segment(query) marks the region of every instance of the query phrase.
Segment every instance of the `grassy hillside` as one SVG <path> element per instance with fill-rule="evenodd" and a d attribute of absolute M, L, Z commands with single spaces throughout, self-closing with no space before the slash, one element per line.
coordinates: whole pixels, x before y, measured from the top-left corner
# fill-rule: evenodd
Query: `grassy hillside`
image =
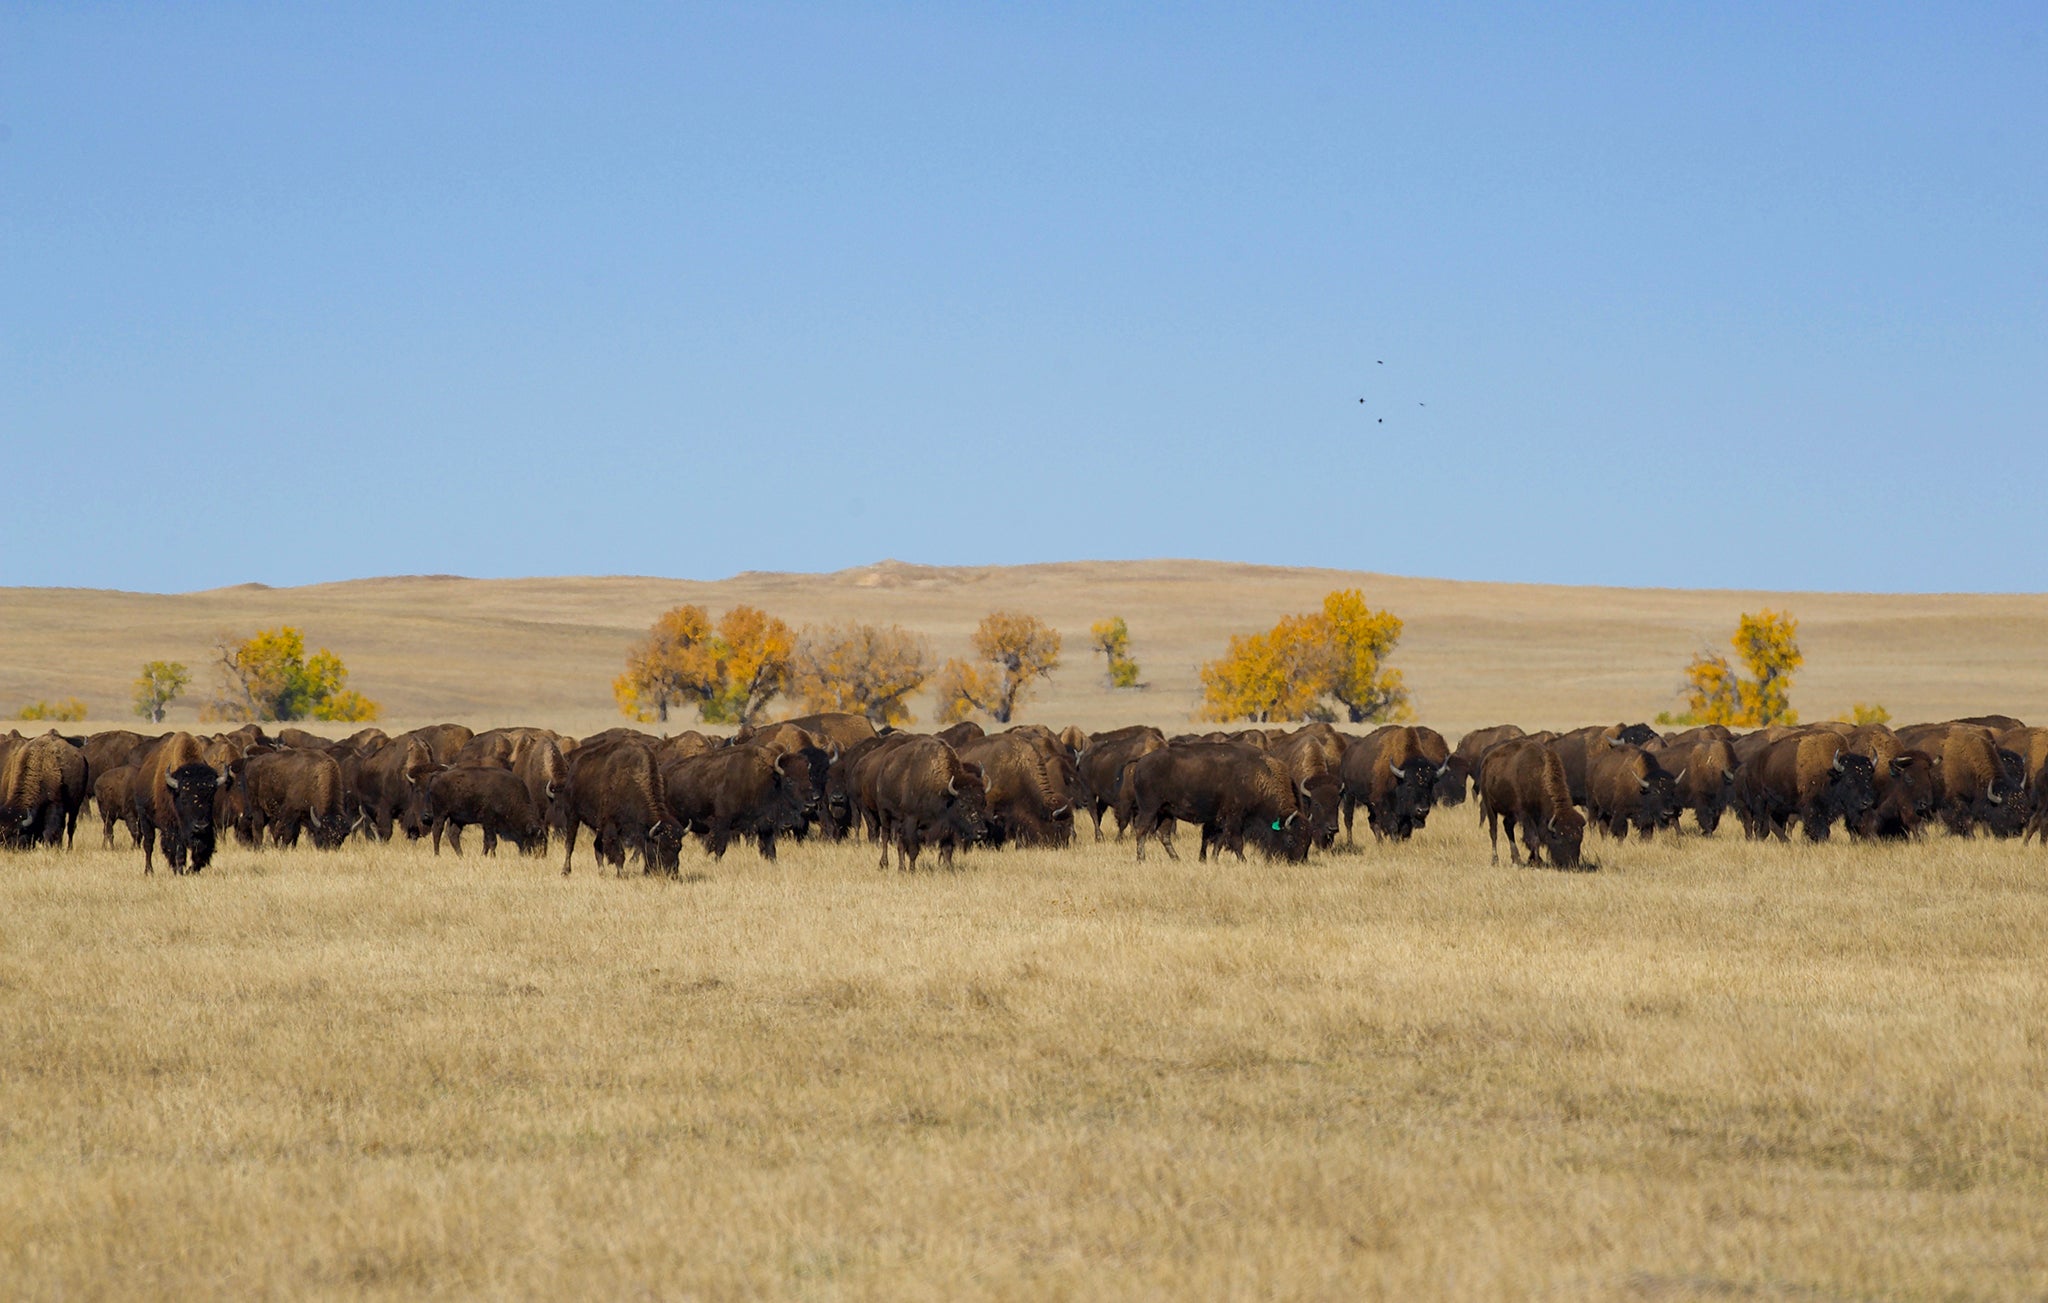
<path fill-rule="evenodd" d="M 1807 718 L 1824 718 L 1859 700 L 1884 702 L 1898 719 L 1939 718 L 1994 709 L 2048 719 L 2048 596 L 1920 596 L 1609 589 L 1470 583 L 1347 572 L 1185 561 L 1069 563 L 999 568 L 930 568 L 889 562 L 826 575 L 748 573 L 715 583 L 624 577 L 493 580 L 402 576 L 277 590 L 252 586 L 176 595 L 41 589 L 0 589 L 0 713 L 41 697 L 82 696 L 100 721 L 125 720 L 130 681 L 142 660 L 167 657 L 200 667 L 216 634 L 294 622 L 345 658 L 359 687 L 401 724 L 446 717 L 479 727 L 525 721 L 581 733 L 619 721 L 608 690 L 627 645 L 665 607 L 681 602 L 760 605 L 795 624 L 850 619 L 900 623 L 929 634 L 940 657 L 965 651 L 968 631 L 989 610 L 1006 607 L 1038 613 L 1067 636 L 1067 665 L 1028 708 L 1024 717 L 1093 727 L 1139 719 L 1179 728 L 1198 701 L 1196 665 L 1220 653 L 1229 634 L 1267 626 L 1281 613 L 1312 609 L 1329 589 L 1355 586 L 1408 621 L 1398 656 L 1423 719 L 1449 731 L 1510 718 L 1536 727 L 1651 715 L 1674 704 L 1681 664 L 1702 646 L 1723 647 L 1739 611 L 1771 604 L 1797 614 L 1807 661 L 1793 699 Z M 1103 687 L 1100 660 L 1084 653 L 1088 624 L 1113 613 L 1127 618 L 1149 689 L 1117 694 Z M 193 720 L 189 701 L 172 721 Z"/>

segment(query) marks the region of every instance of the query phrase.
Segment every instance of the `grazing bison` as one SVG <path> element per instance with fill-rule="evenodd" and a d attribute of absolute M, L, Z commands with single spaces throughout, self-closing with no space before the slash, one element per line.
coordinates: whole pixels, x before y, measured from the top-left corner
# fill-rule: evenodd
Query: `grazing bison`
<path fill-rule="evenodd" d="M 1493 849 L 1492 863 L 1498 865 L 1499 825 L 1506 824 L 1512 863 L 1521 864 L 1515 841 L 1518 823 L 1531 866 L 1541 865 L 1546 855 L 1554 868 L 1580 868 L 1585 821 L 1572 802 L 1561 758 L 1551 742 L 1528 737 L 1504 739 L 1486 749 L 1476 779 L 1479 815 L 1487 825 Z"/>
<path fill-rule="evenodd" d="M 1352 840 L 1356 807 L 1364 804 L 1374 839 L 1405 840 L 1424 825 L 1432 807 L 1436 785 L 1445 774 L 1448 758 L 1436 763 L 1428 758 L 1426 741 L 1418 729 L 1408 726 L 1386 726 L 1349 743 L 1338 774 L 1343 787 L 1343 818 L 1348 842 Z"/>
<path fill-rule="evenodd" d="M 863 765 L 865 781 L 872 787 L 875 816 L 882 846 L 880 867 L 888 866 L 890 845 L 896 847 L 898 870 L 913 871 L 923 844 L 939 845 L 942 866 L 951 867 L 955 848 L 986 839 L 988 820 L 985 786 L 978 768 L 962 761 L 951 746 L 934 737 L 910 737 L 895 745 L 881 747 L 868 754 Z"/>
<path fill-rule="evenodd" d="M 753 837 L 763 859 L 775 860 L 778 835 L 800 835 L 808 826 L 810 809 L 816 804 L 811 757 L 824 755 L 815 748 L 787 752 L 749 742 L 682 758 L 662 768 L 665 796 L 672 817 L 684 828 L 703 837 L 707 851 L 720 859 L 735 837 Z"/>
<path fill-rule="evenodd" d="M 1874 762 L 1875 804 L 1852 831 L 1859 836 L 1888 840 L 1905 840 L 1918 836 L 1939 811 L 1939 797 L 1935 758 L 1926 751 L 1910 749 L 1900 751 L 1881 762 Z"/>
<path fill-rule="evenodd" d="M 1788 821 L 1797 817 L 1811 841 L 1826 840 L 1831 824 L 1839 818 L 1852 828 L 1859 825 L 1875 802 L 1875 770 L 1869 757 L 1855 754 L 1846 738 L 1830 732 L 1807 732 L 1779 738 L 1742 766 L 1737 783 L 1737 797 L 1747 835 L 1753 838 L 1775 837 L 1786 842 Z"/>
<path fill-rule="evenodd" d="M 1048 747 L 1043 740 L 1013 731 L 955 744 L 961 760 L 980 766 L 984 777 L 990 843 L 999 847 L 1003 845 L 1062 847 L 1072 842 L 1074 809 L 1057 766 L 1065 757 L 1057 742 Z"/>
<path fill-rule="evenodd" d="M 481 827 L 484 855 L 494 855 L 500 839 L 511 841 L 524 854 L 540 854 L 546 850 L 547 834 L 541 811 L 535 806 L 526 785 L 517 775 L 499 765 L 467 763 L 436 771 L 416 792 L 415 821 L 428 827 L 437 856 L 444 833 L 456 855 L 462 854 L 461 833 L 467 826 Z"/>
<path fill-rule="evenodd" d="M 510 763 L 511 771 L 527 789 L 530 801 L 543 822 L 543 840 L 547 828 L 560 826 L 569 786 L 569 767 L 555 737 L 535 729 L 515 742 Z"/>
<path fill-rule="evenodd" d="M 676 872 L 683 831 L 670 814 L 652 745 L 630 738 L 606 743 L 581 745 L 569 757 L 569 800 L 563 805 L 559 830 L 566 843 L 562 874 L 569 875 L 579 828 L 590 827 L 598 859 L 622 873 L 628 851 L 640 855 L 644 872 Z"/>
<path fill-rule="evenodd" d="M 1677 807 L 1676 787 L 1679 776 L 1665 770 L 1654 755 L 1641 746 L 1617 743 L 1605 746 L 1593 745 L 1587 753 L 1587 811 L 1592 823 L 1615 838 L 1625 838 L 1632 823 L 1645 840 Z"/>
<path fill-rule="evenodd" d="M 1172 835 L 1177 822 L 1194 823 L 1202 829 L 1198 859 L 1206 859 L 1211 849 L 1233 851 L 1242 859 L 1247 841 L 1268 857 L 1297 861 L 1306 859 L 1311 839 L 1300 806 L 1300 797 L 1283 764 L 1258 749 L 1235 742 L 1195 742 L 1170 745 L 1140 757 L 1132 764 L 1127 778 L 1133 799 L 1132 826 L 1141 862 L 1147 838 L 1156 838 L 1171 858 L 1178 858 Z"/>
<path fill-rule="evenodd" d="M 140 826 L 146 874 L 153 873 L 153 854 L 158 837 L 162 839 L 165 856 L 175 876 L 202 871 L 211 861 L 216 845 L 215 796 L 226 779 L 222 773 L 204 761 L 203 744 L 189 733 L 178 732 L 163 739 L 144 762 L 131 789 L 131 807 Z"/>
<path fill-rule="evenodd" d="M 259 845 L 267 828 L 276 844 L 295 847 L 302 832 L 310 833 L 314 846 L 327 851 L 341 846 L 351 829 L 341 764 L 325 751 L 284 750 L 257 754 L 231 762 L 229 770 L 239 814 L 235 829 L 239 840 L 250 846 Z"/>
<path fill-rule="evenodd" d="M 89 794 L 85 786 L 87 763 L 82 749 L 53 732 L 31 738 L 9 738 L 0 763 L 0 845 L 65 844 L 75 829 L 78 811 Z"/>
<path fill-rule="evenodd" d="M 1105 810 L 1118 809 L 1118 839 L 1122 837 L 1126 823 L 1119 800 L 1121 784 L 1127 766 L 1139 757 L 1167 745 L 1164 734 L 1155 727 L 1139 725 L 1091 735 L 1077 757 L 1076 765 L 1087 808 L 1093 822 L 1095 839 L 1102 840 L 1101 822 Z"/>

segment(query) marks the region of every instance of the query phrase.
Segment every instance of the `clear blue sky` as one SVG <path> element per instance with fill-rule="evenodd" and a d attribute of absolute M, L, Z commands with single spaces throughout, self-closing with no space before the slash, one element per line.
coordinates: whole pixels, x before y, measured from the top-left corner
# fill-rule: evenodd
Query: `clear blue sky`
<path fill-rule="evenodd" d="M 404 573 L 725 575 L 743 569 L 827 570 L 889 556 L 941 564 L 1183 555 L 1478 579 L 1897 590 L 2048 589 L 2048 6 L 1684 6 L 572 5 L 343 5 L 8 5 L 0 14 L 0 582 L 170 590 Z"/>

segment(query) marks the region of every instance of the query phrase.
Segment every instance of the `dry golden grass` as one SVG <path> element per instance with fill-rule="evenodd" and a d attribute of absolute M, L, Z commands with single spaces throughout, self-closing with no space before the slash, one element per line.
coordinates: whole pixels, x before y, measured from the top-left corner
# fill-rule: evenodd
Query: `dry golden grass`
<path fill-rule="evenodd" d="M 2047 870 L 2039 847 L 1943 840 L 1909 848 L 1749 846 L 1730 838 L 1591 847 L 1606 869 L 1584 876 L 1490 866 L 1470 805 L 1442 812 L 1417 842 L 1289 865 L 1134 862 L 1127 846 L 972 855 L 958 874 L 880 874 L 867 847 L 794 847 L 774 866 L 741 848 L 715 866 L 691 850 L 682 882 L 556 875 L 552 861 L 434 857 L 417 847 L 224 854 L 198 879 L 143 878 L 133 852 L 36 852 L 0 860 L 0 1278 L 9 1297 L 288 1296 L 998 1297 L 2038 1297 L 2048 1279 Z"/>
<path fill-rule="evenodd" d="M 96 727 L 129 723 L 130 682 L 145 659 L 175 659 L 202 668 L 215 633 L 294 623 L 345 658 L 357 687 L 383 703 L 397 728 L 448 718 L 477 727 L 536 723 L 580 735 L 621 722 L 608 689 L 629 644 L 669 605 L 755 603 L 797 624 L 855 619 L 900 624 L 929 634 L 939 657 L 964 654 L 970 630 L 987 611 L 1003 607 L 1039 613 L 1066 635 L 1066 665 L 1026 708 L 1024 718 L 1096 729 L 1139 720 L 1181 730 L 1199 699 L 1197 664 L 1221 654 L 1231 633 L 1268 628 L 1279 614 L 1313 609 L 1330 589 L 1355 585 L 1408 622 L 1395 662 L 1405 671 L 1421 718 L 1450 734 L 1511 719 L 1533 729 L 1647 717 L 1675 705 L 1683 663 L 1703 646 L 1724 649 L 1739 613 L 1769 605 L 1797 614 L 1807 658 L 1793 700 L 1809 720 L 1830 717 L 1857 701 L 1882 701 L 1898 720 L 1939 719 L 1995 711 L 2048 720 L 2048 595 L 1877 595 L 1578 588 L 1415 579 L 1348 571 L 1177 561 L 936 568 L 886 563 L 825 575 L 751 573 L 712 583 L 643 578 L 557 578 L 490 581 L 426 577 L 376 579 L 289 589 L 245 587 L 171 596 L 79 590 L 0 589 L 0 713 L 36 699 L 79 695 L 93 707 Z M 1085 653 L 1089 623 L 1115 613 L 1127 618 L 1149 691 L 1116 693 L 1103 686 L 1101 661 Z M 169 722 L 191 728 L 208 671 Z M 928 722 L 930 703 L 919 697 L 912 705 Z"/>

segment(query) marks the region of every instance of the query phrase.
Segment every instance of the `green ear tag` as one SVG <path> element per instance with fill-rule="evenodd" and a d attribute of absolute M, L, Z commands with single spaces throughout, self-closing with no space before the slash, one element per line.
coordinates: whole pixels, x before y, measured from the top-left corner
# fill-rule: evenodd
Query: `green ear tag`
<path fill-rule="evenodd" d="M 1283 827 L 1281 821 L 1274 821 L 1271 825 L 1272 830 L 1277 831 L 1281 831 Z"/>

